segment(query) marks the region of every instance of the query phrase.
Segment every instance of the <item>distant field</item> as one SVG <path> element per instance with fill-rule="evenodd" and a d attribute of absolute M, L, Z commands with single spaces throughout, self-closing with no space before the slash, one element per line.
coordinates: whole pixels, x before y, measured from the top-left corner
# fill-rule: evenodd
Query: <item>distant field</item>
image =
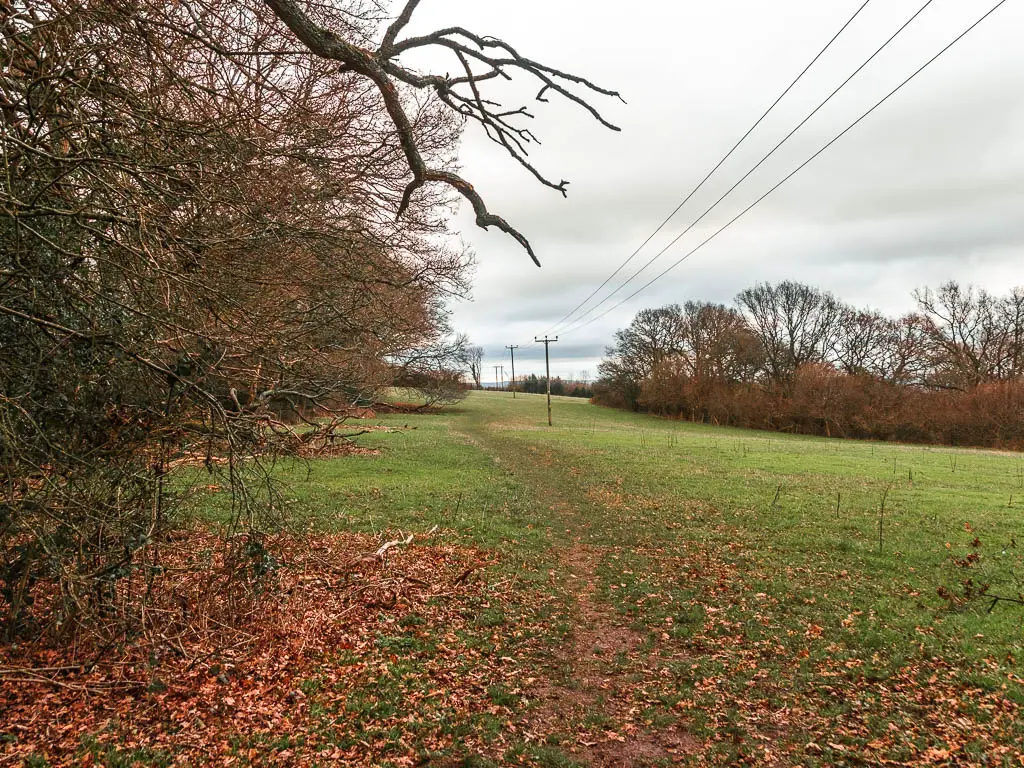
<path fill-rule="evenodd" d="M 356 615 L 351 644 L 292 671 L 305 697 L 284 733 L 233 732 L 226 748 L 237 764 L 325 760 L 342 754 L 347 764 L 404 766 L 757 765 L 1019 765 L 1024 741 L 1024 606 L 1016 602 L 1024 588 L 1024 460 L 1016 454 L 807 438 L 687 424 L 599 408 L 579 399 L 555 398 L 553 429 L 546 426 L 544 397 L 477 392 L 441 415 L 386 415 L 365 423 L 390 427 L 361 436 L 358 443 L 381 453 L 282 465 L 286 502 L 303 530 L 348 536 L 362 548 L 413 532 L 417 537 L 373 576 L 397 597 Z M 196 499 L 215 521 L 225 495 L 211 491 Z M 88 745 L 93 756 L 144 754 Z M 134 738 L 114 730 L 104 738 L 123 744 Z M 332 589 L 355 589 L 367 588 L 346 578 Z M 174 754 L 162 754 L 150 764 L 171 764 Z"/>
<path fill-rule="evenodd" d="M 769 727 L 748 724 L 788 709 L 785 740 L 801 759 L 833 765 L 847 747 L 873 759 L 910 760 L 949 753 L 965 760 L 1017 760 L 1024 724 L 991 716 L 985 696 L 1005 697 L 1012 709 L 1024 703 L 1019 664 L 1024 655 L 1024 605 L 993 597 L 1019 598 L 1024 585 L 1024 457 L 1009 453 L 811 438 L 674 422 L 596 407 L 577 399 L 555 397 L 554 428 L 546 427 L 544 397 L 475 392 L 449 414 L 421 417 L 389 417 L 380 423 L 416 427 L 406 433 L 369 435 L 361 443 L 382 448 L 381 457 L 318 463 L 295 490 L 320 525 L 359 530 L 452 528 L 467 542 L 504 551 L 512 561 L 559 561 L 556 591 L 571 602 L 578 587 L 566 574 L 592 579 L 596 604 L 612 608 L 626 627 L 640 634 L 615 673 L 638 685 L 659 658 L 672 673 L 647 689 L 635 726 L 657 729 L 685 714 L 690 735 L 707 741 L 706 759 L 756 759 L 752 745 L 779 738 Z M 916 698 L 923 691 L 949 700 L 933 712 Z M 724 634 L 736 652 L 726 658 L 711 652 Z M 702 697 L 702 680 L 718 679 L 717 690 Z M 568 605 L 569 623 L 580 619 L 580 607 Z M 583 727 L 580 722 L 562 723 L 567 733 Z"/>
<path fill-rule="evenodd" d="M 780 570 L 781 587 L 786 569 L 803 566 L 855 574 L 853 589 L 858 606 L 884 614 L 883 630 L 894 640 L 921 622 L 939 618 L 948 642 L 967 652 L 1020 653 L 1024 644 L 1024 609 L 1001 603 L 990 614 L 983 599 L 962 611 L 948 612 L 949 602 L 937 596 L 939 586 L 955 591 L 967 577 L 990 586 L 991 594 L 1016 597 L 1024 587 L 1024 538 L 1024 455 L 1010 453 L 803 437 L 674 422 L 598 408 L 577 400 L 557 399 L 553 430 L 543 425 L 543 397 L 512 400 L 500 395 L 480 394 L 470 404 L 485 411 L 471 420 L 488 419 L 487 429 L 503 453 L 535 453 L 553 465 L 543 476 L 590 512 L 587 538 L 608 545 L 636 542 L 646 546 L 683 539 L 719 547 L 735 544 L 755 552 L 762 563 Z M 980 558 L 967 568 L 950 565 L 953 558 L 967 558 L 973 552 Z M 882 539 L 879 547 L 879 521 L 883 497 Z"/>
<path fill-rule="evenodd" d="M 475 543 L 497 547 L 514 537 L 519 548 L 524 525 L 558 529 L 566 522 L 530 505 L 531 487 L 578 507 L 586 541 L 602 545 L 653 544 L 683 539 L 719 547 L 734 544 L 757 552 L 762 562 L 783 569 L 811 565 L 856 574 L 854 595 L 864 606 L 885 613 L 888 629 L 898 631 L 940 615 L 948 640 L 968 652 L 1020 652 L 1024 647 L 1024 609 L 979 600 L 958 611 L 949 611 L 950 601 L 937 596 L 939 586 L 956 593 L 965 578 L 990 585 L 989 593 L 1015 598 L 1024 585 L 1024 454 L 804 437 L 675 422 L 596 407 L 575 398 L 555 398 L 555 426 L 546 427 L 543 395 L 473 392 L 465 403 L 440 416 L 387 416 L 372 423 L 415 429 L 360 437 L 360 445 L 382 448 L 383 456 L 319 462 L 298 469 L 292 494 L 324 526 L 372 531 L 388 527 L 414 528 L 438 524 L 458 530 Z M 966 569 L 951 563 L 973 553 L 980 557 Z"/>

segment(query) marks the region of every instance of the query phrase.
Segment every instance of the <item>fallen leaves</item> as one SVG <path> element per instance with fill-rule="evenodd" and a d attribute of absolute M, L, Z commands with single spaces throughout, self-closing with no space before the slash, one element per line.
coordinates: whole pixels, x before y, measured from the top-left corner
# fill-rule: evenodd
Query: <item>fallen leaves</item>
<path fill-rule="evenodd" d="M 983 661 L 989 675 L 1006 680 L 1002 687 L 980 686 L 971 679 L 979 670 L 958 658 L 942 658 L 931 654 L 897 655 L 897 649 L 873 649 L 859 636 L 883 624 L 878 617 L 847 609 L 830 616 L 817 611 L 814 622 L 793 617 L 786 606 L 814 604 L 799 594 L 772 594 L 750 585 L 769 582 L 763 563 L 753 558 L 737 564 L 730 548 L 685 541 L 673 545 L 633 549 L 627 567 L 644 574 L 643 582 L 631 591 L 646 596 L 630 601 L 621 589 L 609 591 L 609 598 L 634 621 L 643 621 L 654 644 L 649 656 L 626 669 L 636 699 L 659 706 L 689 729 L 699 744 L 689 755 L 697 764 L 799 765 L 814 760 L 820 764 L 875 765 L 1015 765 L 1023 742 L 1020 681 L 998 660 Z M 786 583 L 795 588 L 829 581 L 828 573 L 788 567 Z M 695 617 L 681 632 L 667 631 L 680 624 L 679 616 Z M 623 734 L 627 724 L 619 720 L 616 731 Z"/>
<path fill-rule="evenodd" d="M 516 677 L 512 643 L 500 638 L 481 644 L 480 636 L 496 634 L 476 626 L 477 605 L 501 606 L 508 590 L 492 590 L 480 575 L 495 555 L 452 545 L 442 537 L 389 549 L 386 558 L 364 558 L 380 548 L 382 538 L 352 534 L 277 538 L 273 545 L 283 556 L 273 584 L 245 598 L 225 592 L 221 606 L 197 601 L 202 583 L 187 563 L 210 542 L 211 533 L 193 530 L 165 560 L 167 600 L 154 605 L 173 605 L 172 597 L 191 599 L 187 621 L 170 614 L 147 635 L 99 655 L 94 638 L 84 636 L 66 650 L 41 644 L 8 647 L 0 652 L 0 762 L 45 757 L 51 765 L 103 763 L 117 753 L 179 764 L 214 761 L 222 764 L 315 762 L 329 756 L 352 765 L 377 765 L 385 753 L 395 765 L 414 759 L 417 746 L 441 750 L 452 746 L 455 737 L 430 719 L 430 712 L 465 721 L 490 706 L 487 682 Z M 397 741 L 376 737 L 392 727 L 411 734 Z M 459 671 L 469 662 L 474 678 Z M 473 573 L 458 580 L 470 565 Z"/>

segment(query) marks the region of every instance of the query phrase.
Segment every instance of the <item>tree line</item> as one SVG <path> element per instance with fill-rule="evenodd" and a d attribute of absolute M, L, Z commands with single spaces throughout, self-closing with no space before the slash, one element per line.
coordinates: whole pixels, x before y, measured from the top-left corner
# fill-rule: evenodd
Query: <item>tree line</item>
<path fill-rule="evenodd" d="M 585 398 L 592 398 L 594 394 L 593 389 L 588 383 L 584 381 L 565 379 L 559 376 L 551 377 L 551 395 Z M 519 377 L 508 385 L 516 391 L 534 394 L 545 394 L 547 390 L 547 377 L 530 374 Z"/>
<path fill-rule="evenodd" d="M 583 370 L 578 379 L 564 379 L 558 376 L 551 378 L 551 394 L 585 398 L 592 398 L 594 394 L 593 388 L 589 383 L 589 373 Z M 466 368 L 472 380 L 471 386 L 477 389 L 485 389 L 482 381 L 484 366 L 484 349 L 480 346 L 466 346 L 464 356 Z M 500 388 L 535 394 L 542 394 L 547 392 L 547 377 L 530 374 L 517 377 L 506 385 L 495 384 L 491 389 Z"/>
<path fill-rule="evenodd" d="M 11 0 L 0 3 L 0 144 L 5 172 L 0 187 L 0 634 L 52 632 L 68 637 L 84 622 L 119 617 L 121 637 L 133 636 L 159 613 L 141 609 L 163 577 L 159 548 L 189 521 L 197 483 L 230 490 L 230 516 L 217 557 L 232 588 L 244 589 L 266 561 L 267 532 L 285 521 L 272 468 L 278 457 L 345 442 L 344 415 L 391 385 L 420 387 L 432 400 L 458 397 L 469 344 L 449 327 L 446 301 L 467 294 L 473 258 L 449 227 L 456 195 L 469 201 L 479 225 L 504 231 L 534 255 L 525 237 L 487 207 L 473 186 L 456 173 L 456 152 L 463 127 L 474 122 L 540 181 L 564 193 L 529 164 L 525 151 L 535 138 L 524 122 L 534 116 L 480 95 L 492 79 L 520 74 L 540 82 L 539 100 L 567 97 L 605 122 L 576 90 L 611 95 L 585 80 L 522 57 L 506 43 L 456 27 L 410 36 L 405 31 L 419 2 L 408 0 L 394 18 L 378 2 L 271 0 Z M 404 67 L 400 57 L 426 47 L 452 57 L 454 75 Z"/>
<path fill-rule="evenodd" d="M 618 331 L 600 366 L 594 401 L 604 404 L 704 422 L 823 435 L 970 445 L 1024 446 L 1024 289 L 1018 287 L 1001 296 L 953 281 L 913 292 L 917 310 L 900 317 L 889 317 L 877 311 L 852 307 L 828 292 L 793 281 L 759 284 L 738 293 L 732 306 L 696 301 L 640 311 L 628 327 Z"/>

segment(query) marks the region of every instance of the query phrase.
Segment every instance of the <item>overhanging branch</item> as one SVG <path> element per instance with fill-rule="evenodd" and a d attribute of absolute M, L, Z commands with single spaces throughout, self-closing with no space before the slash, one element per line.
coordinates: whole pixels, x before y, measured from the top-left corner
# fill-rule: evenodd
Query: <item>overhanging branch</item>
<path fill-rule="evenodd" d="M 451 27 L 399 41 L 398 37 L 409 23 L 421 0 L 408 0 L 392 24 L 387 29 L 376 51 L 356 46 L 312 20 L 297 0 L 264 0 L 269 8 L 314 55 L 340 62 L 342 68 L 371 80 L 381 95 L 413 177 L 405 190 L 396 216 L 403 217 L 415 192 L 425 184 L 435 182 L 449 185 L 470 202 L 480 228 L 497 227 L 520 243 L 539 267 L 540 263 L 527 238 L 499 215 L 492 214 L 472 184 L 454 172 L 429 167 L 420 150 L 413 124 L 404 108 L 398 84 L 433 90 L 441 101 L 453 111 L 480 124 L 486 134 L 539 181 L 565 195 L 568 181 L 551 182 L 528 159 L 528 145 L 540 143 L 531 130 L 513 124 L 515 118 L 534 119 L 525 107 L 507 109 L 481 95 L 480 84 L 496 78 L 512 79 L 508 70 L 519 70 L 539 80 L 541 87 L 536 100 L 547 101 L 545 94 L 554 92 L 588 111 L 599 123 L 612 130 L 620 129 L 605 119 L 586 99 L 572 90 L 574 86 L 596 94 L 622 99 L 617 92 L 602 88 L 583 77 L 564 72 L 522 56 L 511 46 L 496 38 L 480 36 L 460 27 Z M 406 51 L 436 46 L 453 52 L 464 74 L 456 77 L 417 73 L 399 64 L 397 58 Z M 473 70 L 473 62 L 487 69 L 479 74 Z M 456 92 L 458 87 L 469 87 L 469 94 Z"/>

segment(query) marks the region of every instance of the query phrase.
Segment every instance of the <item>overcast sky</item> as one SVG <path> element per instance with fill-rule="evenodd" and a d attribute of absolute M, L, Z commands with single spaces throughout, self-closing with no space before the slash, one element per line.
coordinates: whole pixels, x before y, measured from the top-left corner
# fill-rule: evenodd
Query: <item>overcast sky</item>
<path fill-rule="evenodd" d="M 465 205 L 459 217 L 460 230 L 479 258 L 473 301 L 454 305 L 454 324 L 486 349 L 488 366 L 508 361 L 503 345 L 518 344 L 516 373 L 543 372 L 543 347 L 528 346 L 604 280 L 671 212 L 853 13 L 864 0 L 748 0 L 607 2 L 602 0 L 423 0 L 412 31 L 456 24 L 504 39 L 530 58 L 582 75 L 622 93 L 628 104 L 597 96 L 591 100 L 622 133 L 607 131 L 580 110 L 556 103 L 529 105 L 537 117 L 532 127 L 544 143 L 532 156 L 546 175 L 570 180 L 568 199 L 538 183 L 470 125 L 461 148 L 463 172 L 496 211 L 529 237 L 544 267 L 538 270 L 514 241 L 498 231 L 477 229 Z M 831 291 L 851 303 L 898 314 L 913 309 L 912 289 L 954 279 L 1001 291 L 1024 282 L 1024 14 L 1024 0 L 1011 0 L 883 107 L 722 235 L 630 302 L 552 345 L 554 374 L 591 373 L 616 328 L 625 327 L 638 309 L 694 299 L 729 303 L 738 291 L 759 281 L 800 280 Z M 917 21 L 767 163 L 601 312 L 694 247 L 797 166 L 994 5 L 997 0 L 934 0 Z M 873 0 L 839 41 L 704 188 L 609 287 L 614 287 L 703 212 L 919 8 L 925 0 Z"/>

